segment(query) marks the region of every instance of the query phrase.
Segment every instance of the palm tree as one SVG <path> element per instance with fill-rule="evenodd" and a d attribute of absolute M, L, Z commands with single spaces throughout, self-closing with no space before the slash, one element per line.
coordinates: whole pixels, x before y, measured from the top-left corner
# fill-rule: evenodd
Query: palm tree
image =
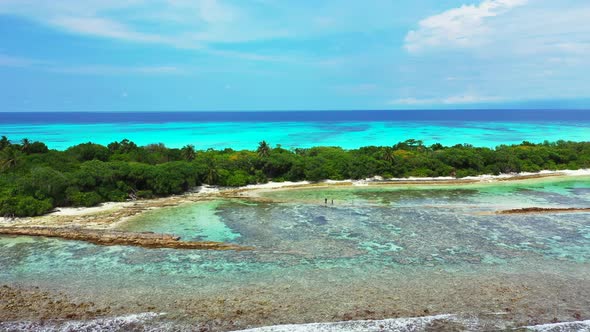
<path fill-rule="evenodd" d="M 22 157 L 22 153 L 16 149 L 12 148 L 8 148 L 0 152 L 0 170 L 5 170 L 10 169 L 15 167 L 19 164 Z"/>
<path fill-rule="evenodd" d="M 27 154 L 28 154 L 31 146 L 31 143 L 29 139 L 25 138 L 21 140 L 21 151 Z"/>
<path fill-rule="evenodd" d="M 383 160 L 384 160 L 390 163 L 393 163 L 394 159 L 394 156 L 393 149 L 389 147 L 387 147 L 383 149 Z"/>
<path fill-rule="evenodd" d="M 181 149 L 181 153 L 184 159 L 188 161 L 193 161 L 196 157 L 195 149 L 193 145 L 186 145 Z"/>
<path fill-rule="evenodd" d="M 207 172 L 206 176 L 205 181 L 208 185 L 211 185 L 215 183 L 218 177 L 218 172 L 214 162 L 213 159 L 208 159 L 206 165 L 207 163 Z"/>
<path fill-rule="evenodd" d="M 7 147 L 10 146 L 10 142 L 6 136 L 2 136 L 0 139 L 0 150 L 2 150 Z"/>
<path fill-rule="evenodd" d="M 268 157 L 270 154 L 271 149 L 267 142 L 263 140 L 263 141 L 259 143 L 259 146 L 257 150 L 258 155 L 263 158 Z"/>

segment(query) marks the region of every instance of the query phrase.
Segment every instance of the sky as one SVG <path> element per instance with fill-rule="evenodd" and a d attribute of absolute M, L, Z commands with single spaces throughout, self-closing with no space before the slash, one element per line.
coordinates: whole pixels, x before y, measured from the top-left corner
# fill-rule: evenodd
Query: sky
<path fill-rule="evenodd" d="M 491 108 L 590 108 L 590 0 L 202 0 L 0 0 L 0 111 L 153 111 L 246 110 L 321 110 Z"/>

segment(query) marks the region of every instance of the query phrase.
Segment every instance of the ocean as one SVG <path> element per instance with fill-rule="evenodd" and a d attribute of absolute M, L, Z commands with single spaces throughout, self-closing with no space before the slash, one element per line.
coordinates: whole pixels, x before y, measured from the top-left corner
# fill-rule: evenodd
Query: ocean
<path fill-rule="evenodd" d="M 128 139 L 140 145 L 163 143 L 170 147 L 181 147 L 187 144 L 192 144 L 199 149 L 215 148 L 254 149 L 261 140 L 287 148 L 322 146 L 340 146 L 344 148 L 353 148 L 372 145 L 388 146 L 409 139 L 419 139 L 428 144 L 439 143 L 450 145 L 467 143 L 477 146 L 494 147 L 503 144 L 515 144 L 525 141 L 536 142 L 564 140 L 585 141 L 590 138 L 590 110 L 432 110 L 410 111 L 259 111 L 237 112 L 48 112 L 0 113 L 0 135 L 4 135 L 16 142 L 24 138 L 46 142 L 50 148 L 65 149 L 76 144 L 88 142 L 103 144 Z"/>

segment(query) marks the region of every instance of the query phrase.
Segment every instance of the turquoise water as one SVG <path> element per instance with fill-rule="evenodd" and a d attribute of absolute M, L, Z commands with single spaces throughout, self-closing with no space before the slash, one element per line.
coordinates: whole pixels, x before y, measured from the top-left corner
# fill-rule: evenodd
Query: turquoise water
<path fill-rule="evenodd" d="M 569 321 L 590 316 L 590 213 L 522 215 L 499 215 L 488 213 L 500 209 L 532 206 L 585 207 L 590 206 L 590 177 L 578 177 L 463 186 L 361 187 L 316 188 L 270 192 L 264 196 L 278 202 L 259 203 L 231 200 L 208 201 L 151 211 L 120 225 L 125 230 L 166 232 L 179 235 L 186 239 L 221 240 L 255 247 L 255 251 L 189 251 L 127 247 L 103 247 L 75 241 L 24 237 L 0 237 L 0 280 L 8 285 L 36 286 L 109 306 L 113 316 L 147 312 L 167 313 L 159 319 L 175 326 L 213 324 L 215 330 L 228 330 L 270 324 L 408 317 L 441 314 L 454 314 L 476 320 L 478 329 L 488 326 L 499 328 L 547 323 L 553 320 Z M 323 197 L 334 198 L 334 204 L 323 205 Z"/>
<path fill-rule="evenodd" d="M 427 144 L 439 143 L 450 145 L 467 143 L 477 146 L 494 147 L 501 144 L 516 144 L 525 140 L 538 143 L 545 140 L 554 141 L 561 140 L 586 141 L 590 136 L 590 122 L 425 122 L 421 121 L 393 122 L 208 122 L 178 122 L 144 123 L 138 118 L 138 123 L 119 122 L 107 123 L 64 123 L 26 124 L 0 123 L 0 133 L 16 141 L 26 138 L 46 142 L 50 148 L 63 149 L 73 145 L 90 141 L 105 145 L 111 142 L 129 139 L 141 145 L 163 142 L 170 147 L 181 147 L 187 144 L 194 144 L 198 149 L 215 148 L 254 149 L 261 140 L 265 140 L 273 145 L 280 144 L 286 148 L 321 146 L 340 146 L 344 148 L 356 148 L 362 146 L 376 145 L 387 146 L 412 138 L 422 140 Z"/>
<path fill-rule="evenodd" d="M 196 203 L 186 204 L 172 208 L 163 208 L 142 214 L 140 218 L 132 218 L 118 227 L 122 230 L 134 232 L 139 231 L 150 231 L 163 234 L 170 234 L 180 236 L 185 240 L 196 241 L 205 241 L 228 242 L 232 241 L 238 238 L 240 234 L 234 232 L 226 226 L 216 212 L 222 201 L 208 201 Z"/>

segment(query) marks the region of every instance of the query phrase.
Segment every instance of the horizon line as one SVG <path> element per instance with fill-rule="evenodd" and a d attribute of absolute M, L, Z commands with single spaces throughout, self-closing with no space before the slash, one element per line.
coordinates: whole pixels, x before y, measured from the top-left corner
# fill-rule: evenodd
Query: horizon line
<path fill-rule="evenodd" d="M 122 111 L 100 110 L 34 110 L 12 111 L 4 111 L 0 110 L 0 114 L 45 113 L 214 113 L 218 112 L 223 113 L 238 113 L 271 112 L 359 112 L 407 112 L 424 111 L 428 112 L 437 111 L 521 111 L 590 111 L 590 107 L 584 108 L 552 108 L 548 107 L 546 108 L 435 108 L 413 109 L 288 109 L 280 110 L 258 109 L 236 110 L 126 110 Z"/>

